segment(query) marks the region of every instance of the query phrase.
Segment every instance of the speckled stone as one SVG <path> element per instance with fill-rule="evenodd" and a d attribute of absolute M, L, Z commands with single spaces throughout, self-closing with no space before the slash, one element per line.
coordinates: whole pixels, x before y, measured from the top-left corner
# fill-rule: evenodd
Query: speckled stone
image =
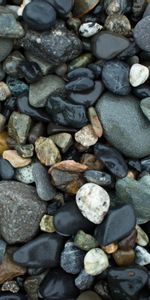
<path fill-rule="evenodd" d="M 75 279 L 75 284 L 78 289 L 82 291 L 89 289 L 92 285 L 94 281 L 94 277 L 86 273 L 85 270 L 82 270 L 79 274 Z"/>
<path fill-rule="evenodd" d="M 140 48 L 146 51 L 150 51 L 150 33 L 147 29 L 150 25 L 150 15 L 146 17 L 141 19 L 136 25 L 133 31 L 133 33 L 135 41 Z"/>
<path fill-rule="evenodd" d="M 108 258 L 104 251 L 99 248 L 93 248 L 95 249 L 91 249 L 85 256 L 84 261 L 84 267 L 87 274 L 94 276 L 101 274 L 102 272 L 108 268 L 109 264 Z"/>
<path fill-rule="evenodd" d="M 22 114 L 18 112 L 12 112 L 12 113 L 9 119 L 8 126 L 8 133 L 10 137 L 14 139 L 17 143 L 21 144 L 25 144 L 27 138 L 31 125 L 31 120 L 30 116 L 26 115 L 27 114 Z"/>
<path fill-rule="evenodd" d="M 41 163 L 47 166 L 50 166 L 62 160 L 61 159 L 60 153 L 58 149 L 55 145 L 51 138 L 41 137 L 40 137 L 36 140 L 35 145 L 35 149 L 37 156 Z"/>
<path fill-rule="evenodd" d="M 107 30 L 110 31 L 120 34 L 124 35 L 125 36 L 129 34 L 131 30 L 131 25 L 129 20 L 126 16 L 121 14 L 122 15 L 118 14 L 113 14 L 115 15 L 111 15 L 106 18 L 105 23 L 104 25 Z"/>
<path fill-rule="evenodd" d="M 81 230 L 79 230 L 75 236 L 74 241 L 75 246 L 76 246 L 82 250 L 87 251 L 91 250 L 92 248 L 96 248 L 98 245 L 98 243 L 92 235 L 88 234 Z"/>
<path fill-rule="evenodd" d="M 91 125 L 87 125 L 85 126 L 75 133 L 75 140 L 82 145 L 86 147 L 89 147 L 95 144 L 98 140 L 98 138 L 95 133 Z"/>
<path fill-rule="evenodd" d="M 94 22 L 88 22 L 86 23 L 81 24 L 80 29 L 79 27 L 79 31 L 80 35 L 87 38 L 92 36 L 99 32 L 104 27 L 99 24 Z"/>
<path fill-rule="evenodd" d="M 150 253 L 144 248 L 140 246 L 136 246 L 135 250 L 136 254 L 136 264 L 143 266 L 150 264 Z"/>
<path fill-rule="evenodd" d="M 11 92 L 8 86 L 5 82 L 0 82 L 0 101 L 5 101 L 10 95 L 11 97 Z"/>
<path fill-rule="evenodd" d="M 34 179 L 32 171 L 33 165 L 34 164 L 28 164 L 30 165 L 21 168 L 17 168 L 15 171 L 15 178 L 19 181 L 23 183 L 30 184 L 34 182 Z"/>
<path fill-rule="evenodd" d="M 53 222 L 53 216 L 49 215 L 44 215 L 41 220 L 40 225 L 41 232 L 42 231 L 46 232 L 51 233 L 55 232 L 55 228 Z"/>
<path fill-rule="evenodd" d="M 16 20 L 13 14 L 12 14 L 3 8 L 3 11 L 1 7 L 0 20 L 0 37 L 9 38 L 20 38 L 24 36 L 24 30 L 20 23 L 16 21 Z"/>
<path fill-rule="evenodd" d="M 149 242 L 149 238 L 148 236 L 142 228 L 138 225 L 136 225 L 136 229 L 137 233 L 136 243 L 140 246 L 144 246 L 143 247 L 147 246 Z"/>
<path fill-rule="evenodd" d="M 24 82 L 16 78 L 9 75 L 6 80 L 6 82 L 12 94 L 12 95 L 17 96 L 23 93 L 27 93 L 29 89 L 29 86 Z"/>
<path fill-rule="evenodd" d="M 81 250 L 75 246 L 73 242 L 68 241 L 65 245 L 64 249 L 61 254 L 60 264 L 63 269 L 68 273 L 75 274 L 77 274 L 82 270 L 83 266 L 83 262 L 85 254 L 84 251 Z"/>
<path fill-rule="evenodd" d="M 136 87 L 144 83 L 148 79 L 149 75 L 149 71 L 148 67 L 145 66 L 141 64 L 137 63 L 136 63 L 131 66 L 129 77 L 130 79 L 130 84 L 134 87 Z"/>

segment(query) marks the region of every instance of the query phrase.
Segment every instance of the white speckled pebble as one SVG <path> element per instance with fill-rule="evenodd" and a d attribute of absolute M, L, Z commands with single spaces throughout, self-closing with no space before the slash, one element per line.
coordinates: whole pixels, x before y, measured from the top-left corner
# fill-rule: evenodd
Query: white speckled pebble
<path fill-rule="evenodd" d="M 34 182 L 33 173 L 32 175 L 32 170 L 33 164 L 29 164 L 31 165 L 25 166 L 27 167 L 17 168 L 15 174 L 15 178 L 19 181 L 23 183 L 30 184 Z"/>
<path fill-rule="evenodd" d="M 79 143 L 85 147 L 88 147 L 94 145 L 98 140 L 98 138 L 95 133 L 91 125 L 90 124 L 85 126 L 75 133 L 75 140 Z"/>
<path fill-rule="evenodd" d="M 103 188 L 96 184 L 92 183 L 86 183 L 79 189 L 76 195 L 76 201 L 77 205 L 84 217 L 85 217 L 89 220 L 95 224 L 100 224 L 103 220 L 108 211 L 110 204 L 110 199 L 108 194 Z"/>
<path fill-rule="evenodd" d="M 84 268 L 87 274 L 94 276 L 95 276 L 102 273 L 104 270 L 108 268 L 109 264 L 108 258 L 104 251 L 98 248 L 93 248 L 95 249 L 92 249 L 85 255 L 84 260 Z"/>
<path fill-rule="evenodd" d="M 129 81 L 130 79 L 130 84 L 134 87 L 136 87 L 142 84 L 148 79 L 149 75 L 149 71 L 148 67 L 145 66 L 138 63 L 134 63 L 136 64 L 133 64 L 130 70 Z"/>
<path fill-rule="evenodd" d="M 81 36 L 86 37 L 90 37 L 94 35 L 100 31 L 100 30 L 104 27 L 99 24 L 94 22 L 89 22 L 81 24 L 80 29 L 79 27 L 79 32 Z"/>
<path fill-rule="evenodd" d="M 137 264 L 142 266 L 150 264 L 150 253 L 144 248 L 140 246 L 138 246 L 135 248 L 136 256 L 136 262 L 135 260 L 136 264 Z"/>

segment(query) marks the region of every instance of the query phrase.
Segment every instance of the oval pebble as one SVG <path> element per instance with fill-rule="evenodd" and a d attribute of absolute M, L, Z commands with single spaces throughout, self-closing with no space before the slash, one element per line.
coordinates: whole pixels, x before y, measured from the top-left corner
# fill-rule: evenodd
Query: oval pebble
<path fill-rule="evenodd" d="M 138 63 L 134 63 L 136 64 L 133 64 L 130 70 L 129 79 L 130 77 L 130 84 L 134 87 L 136 87 L 144 83 L 148 79 L 149 75 L 149 71 L 148 67 L 145 66 Z"/>
<path fill-rule="evenodd" d="M 104 27 L 99 24 L 94 22 L 88 22 L 86 23 L 81 24 L 80 29 L 79 27 L 79 31 L 80 35 L 87 38 L 92 36 L 99 32 L 99 31 Z"/>
<path fill-rule="evenodd" d="M 94 276 L 101 274 L 102 272 L 108 268 L 109 264 L 108 258 L 104 251 L 98 248 L 94 248 L 96 249 L 92 249 L 85 255 L 84 262 L 84 267 L 87 274 Z"/>
<path fill-rule="evenodd" d="M 65 245 L 64 249 L 61 254 L 60 262 L 61 268 L 68 273 L 75 274 L 77 274 L 82 270 L 83 266 L 83 262 L 85 254 L 85 252 L 80 249 L 79 248 L 75 246 L 73 242 L 68 241 Z"/>
<path fill-rule="evenodd" d="M 34 182 L 33 171 L 32 173 L 33 164 L 31 164 L 25 167 L 19 168 L 18 167 L 15 171 L 15 177 L 18 181 L 28 184 L 30 184 Z"/>

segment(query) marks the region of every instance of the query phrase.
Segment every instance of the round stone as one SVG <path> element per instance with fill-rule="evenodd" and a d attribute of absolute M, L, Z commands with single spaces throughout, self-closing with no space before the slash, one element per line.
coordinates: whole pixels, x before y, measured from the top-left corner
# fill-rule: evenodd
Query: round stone
<path fill-rule="evenodd" d="M 83 266 L 83 262 L 85 254 L 82 250 L 75 246 L 73 242 L 68 241 L 65 245 L 64 249 L 61 254 L 60 264 L 63 269 L 68 273 L 73 274 L 77 274 L 82 270 Z"/>
<path fill-rule="evenodd" d="M 110 199 L 108 193 L 101 187 L 96 184 L 92 183 L 86 183 L 79 189 L 76 195 L 76 201 L 77 205 L 84 217 L 85 217 L 89 220 L 95 224 L 100 224 L 103 220 L 108 211 L 110 203 Z"/>
<path fill-rule="evenodd" d="M 146 51 L 150 51 L 150 31 L 148 29 L 150 26 L 150 15 L 146 17 L 141 19 L 136 25 L 133 31 L 134 38 L 138 46 L 142 49 Z"/>
<path fill-rule="evenodd" d="M 105 28 L 110 31 L 123 35 L 128 35 L 131 30 L 131 25 L 128 19 L 125 15 L 115 14 L 113 15 L 111 15 L 106 18 L 105 23 Z"/>
<path fill-rule="evenodd" d="M 84 267 L 87 274 L 94 276 L 101 274 L 102 272 L 108 268 L 109 264 L 108 258 L 104 251 L 98 248 L 93 248 L 95 249 L 91 249 L 85 256 L 84 261 Z"/>
<path fill-rule="evenodd" d="M 79 27 L 79 32 L 81 36 L 86 37 L 87 37 L 87 38 L 92 36 L 99 32 L 103 27 L 99 24 L 94 22 L 89 22 L 81 24 L 80 29 Z"/>
<path fill-rule="evenodd" d="M 148 79 L 149 75 L 149 71 L 148 67 L 145 66 L 138 63 L 134 63 L 136 64 L 133 64 L 130 70 L 129 78 L 130 80 L 130 84 L 134 87 L 136 87 L 142 84 Z"/>

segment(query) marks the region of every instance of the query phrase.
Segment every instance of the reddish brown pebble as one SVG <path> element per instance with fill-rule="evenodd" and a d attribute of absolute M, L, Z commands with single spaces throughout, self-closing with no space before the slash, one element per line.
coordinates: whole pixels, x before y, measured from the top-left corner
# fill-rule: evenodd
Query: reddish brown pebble
<path fill-rule="evenodd" d="M 26 166 L 30 164 L 31 163 L 31 159 L 30 158 L 26 158 L 26 159 L 21 157 L 17 152 L 16 150 L 7 150 L 3 152 L 3 158 L 9 161 L 11 165 L 15 168 L 25 167 Z"/>
<path fill-rule="evenodd" d="M 63 161 L 62 161 L 59 163 L 54 164 L 49 170 L 48 173 L 52 173 L 50 172 L 54 169 L 62 170 L 63 171 L 78 172 L 83 172 L 89 168 L 86 165 L 78 163 L 73 160 L 65 160 Z"/>
<path fill-rule="evenodd" d="M 121 250 L 116 251 L 118 252 L 113 253 L 113 257 L 117 265 L 121 267 L 126 266 L 132 265 L 134 262 L 135 257 L 135 253 L 133 249 L 131 249 L 127 251 Z"/>
<path fill-rule="evenodd" d="M 103 129 L 99 119 L 97 115 L 96 111 L 94 107 L 90 107 L 88 110 L 89 119 L 91 123 L 93 129 L 96 135 L 96 136 L 100 138 L 103 134 Z"/>
<path fill-rule="evenodd" d="M 123 250 L 127 251 L 133 248 L 134 248 L 135 244 L 136 244 L 137 234 L 136 230 L 133 230 L 131 234 L 127 237 L 121 241 L 119 243 L 119 245 L 118 243 L 120 249 Z"/>

